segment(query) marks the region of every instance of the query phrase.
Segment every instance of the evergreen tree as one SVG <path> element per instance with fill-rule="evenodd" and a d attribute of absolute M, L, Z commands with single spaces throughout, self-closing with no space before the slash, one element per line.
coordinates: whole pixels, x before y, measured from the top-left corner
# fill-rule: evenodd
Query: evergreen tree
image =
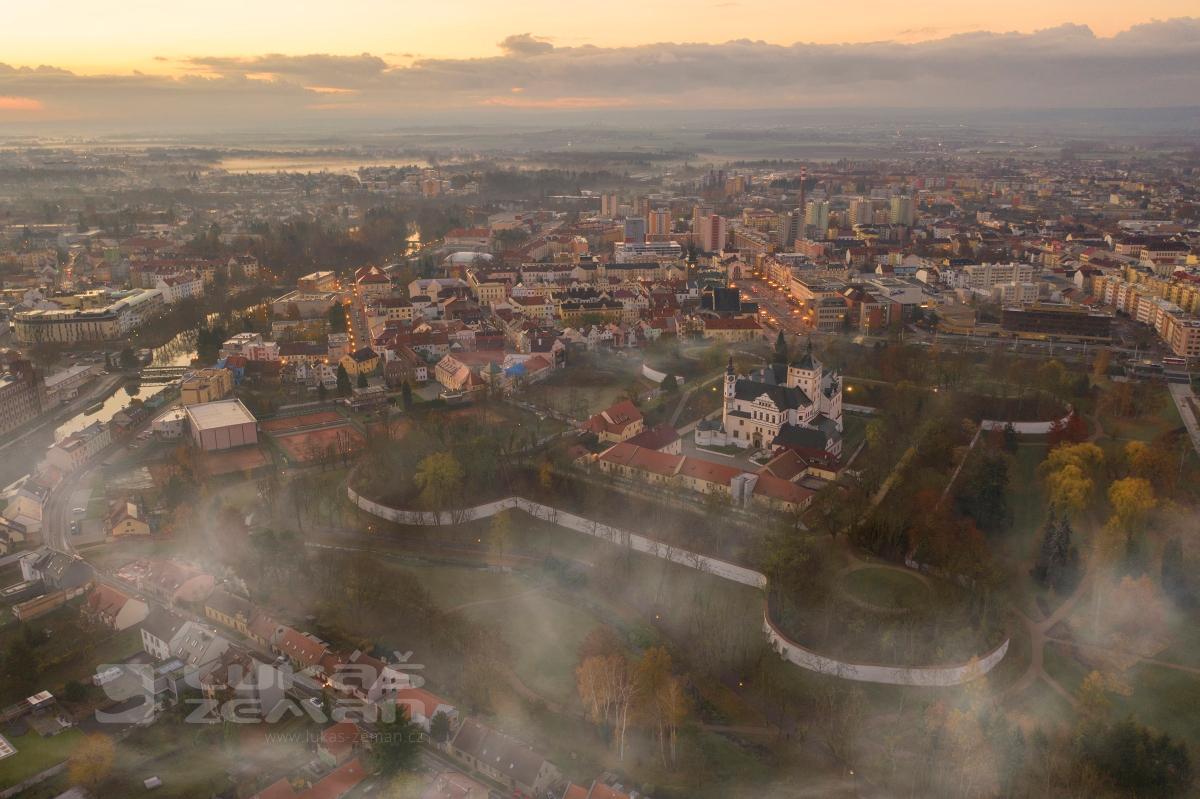
<path fill-rule="evenodd" d="M 390 776 L 402 771 L 411 771 L 416 769 L 419 763 L 422 729 L 410 719 L 407 708 L 401 706 L 396 708 L 396 717 L 392 720 L 381 720 L 375 726 L 375 731 L 373 735 L 370 760 L 375 768 L 384 775 Z"/>
<path fill-rule="evenodd" d="M 402 403 L 405 410 L 410 410 L 412 406 L 412 389 L 410 384 L 406 379 L 401 387 L 401 393 Z"/>
<path fill-rule="evenodd" d="M 346 397 L 352 393 L 352 385 L 348 373 L 343 365 L 339 364 L 337 371 L 337 392 L 339 396 Z"/>
<path fill-rule="evenodd" d="M 1013 424 L 1010 421 L 1003 429 L 1003 446 L 1005 450 L 1011 454 L 1015 454 L 1018 447 L 1018 435 Z"/>
<path fill-rule="evenodd" d="M 1189 571 L 1185 562 L 1181 539 L 1176 537 L 1167 541 L 1163 547 L 1161 569 L 1161 584 L 1164 591 L 1174 601 L 1182 607 L 1192 607 L 1195 603 L 1195 596 L 1189 581 Z"/>
<path fill-rule="evenodd" d="M 772 355 L 772 363 L 776 363 L 787 364 L 789 360 L 789 352 L 784 331 L 780 330 L 776 339 Z"/>
<path fill-rule="evenodd" d="M 1068 517 L 1058 518 L 1052 513 L 1044 526 L 1042 541 L 1032 575 L 1039 584 L 1061 591 L 1069 587 L 1073 580 L 1077 555 L 1072 545 L 1072 531 Z"/>
<path fill-rule="evenodd" d="M 344 333 L 347 329 L 345 307 L 340 303 L 335 303 L 327 313 L 328 330 L 332 333 Z"/>
<path fill-rule="evenodd" d="M 363 389 L 368 387 L 368 379 L 365 373 L 360 372 L 357 377 L 357 388 Z"/>

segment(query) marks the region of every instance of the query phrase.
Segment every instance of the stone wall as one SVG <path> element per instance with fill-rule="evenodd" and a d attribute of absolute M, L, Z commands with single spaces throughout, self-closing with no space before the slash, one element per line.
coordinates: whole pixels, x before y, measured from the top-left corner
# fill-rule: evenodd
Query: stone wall
<path fill-rule="evenodd" d="M 397 509 L 368 500 L 347 486 L 348 498 L 363 511 L 400 524 L 420 526 L 451 525 L 488 517 L 505 510 L 516 509 L 548 522 L 656 557 L 761 590 L 767 586 L 767 576 L 749 568 L 672 546 L 659 541 L 519 497 L 511 497 L 454 512 L 437 513 Z M 802 668 L 854 681 L 891 684 L 941 687 L 961 684 L 987 673 L 1005 657 L 1009 644 L 1008 639 L 990 652 L 968 663 L 954 666 L 913 668 L 845 662 L 818 654 L 792 641 L 776 628 L 764 609 L 763 629 L 772 647 L 790 662 Z"/>

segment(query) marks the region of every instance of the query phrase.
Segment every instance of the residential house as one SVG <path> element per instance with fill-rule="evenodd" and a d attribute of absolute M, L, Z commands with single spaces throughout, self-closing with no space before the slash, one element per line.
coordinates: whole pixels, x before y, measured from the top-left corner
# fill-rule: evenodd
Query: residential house
<path fill-rule="evenodd" d="M 205 403 L 223 399 L 231 394 L 234 386 L 233 374 L 230 370 L 209 368 L 194 371 L 185 375 L 180 384 L 180 400 L 183 405 Z"/>
<path fill-rule="evenodd" d="M 573 783 L 568 784 L 561 796 L 561 799 L 630 799 L 634 794 L 628 793 L 617 787 L 611 786 L 594 780 L 589 789 Z"/>
<path fill-rule="evenodd" d="M 307 776 L 291 779 L 284 777 L 249 798 L 252 799 L 340 799 L 351 791 L 369 775 L 360 760 L 357 756 L 314 782 L 308 782 Z"/>
<path fill-rule="evenodd" d="M 639 409 L 629 400 L 622 400 L 585 421 L 581 427 L 585 431 L 593 433 L 603 442 L 620 443 L 644 431 L 644 419 Z"/>
<path fill-rule="evenodd" d="M 250 601 L 232 593 L 224 587 L 217 587 L 204 602 L 204 612 L 206 617 L 229 629 L 234 630 L 245 636 L 250 636 L 250 625 L 255 616 L 255 607 Z"/>
<path fill-rule="evenodd" d="M 530 746 L 513 737 L 495 730 L 474 719 L 467 719 L 458 730 L 449 746 L 449 753 L 469 768 L 503 785 L 509 790 L 518 791 L 530 796 L 541 795 L 562 777 L 558 769 Z"/>
<path fill-rule="evenodd" d="M 239 703 L 238 712 L 239 717 L 267 717 L 286 697 L 286 692 L 293 686 L 290 667 L 265 662 L 253 653 L 229 647 L 221 654 L 215 664 L 200 679 L 200 689 L 205 698 L 218 701 L 235 698 Z"/>
<path fill-rule="evenodd" d="M 410 686 L 409 674 L 384 661 L 369 655 L 360 650 L 356 650 L 345 658 L 327 651 L 320 661 L 322 669 L 328 676 L 332 687 L 359 700 L 372 703 L 395 697 L 399 690 Z"/>
<path fill-rule="evenodd" d="M 169 659 L 171 642 L 185 623 L 184 619 L 164 609 L 156 607 L 151 609 L 141 624 L 140 628 L 143 651 L 158 661 Z"/>
<path fill-rule="evenodd" d="M 470 392 L 482 390 L 487 386 L 482 378 L 477 374 L 465 363 L 452 355 L 447 355 L 436 363 L 434 372 L 436 381 L 450 391 L 463 391 Z"/>
<path fill-rule="evenodd" d="M 646 429 L 626 440 L 629 444 L 650 450 L 675 455 L 682 455 L 682 441 L 674 427 L 668 423 L 663 423 L 652 428 Z"/>
<path fill-rule="evenodd" d="M 80 594 L 93 582 L 94 572 L 90 564 L 78 556 L 56 551 L 45 546 L 26 554 L 20 558 L 20 566 L 23 580 L 29 582 L 39 582 L 49 591 L 62 591 Z"/>
<path fill-rule="evenodd" d="M 269 643 L 271 649 L 278 654 L 285 656 L 297 670 L 305 670 L 319 665 L 328 653 L 328 647 L 323 641 L 308 633 L 304 633 L 285 625 L 278 625 Z"/>
<path fill-rule="evenodd" d="M 351 721 L 340 721 L 322 730 L 318 744 L 318 757 L 327 767 L 332 768 L 342 765 L 360 753 L 366 744 L 367 737 L 359 726 Z"/>
<path fill-rule="evenodd" d="M 370 375 L 374 373 L 380 362 L 379 354 L 372 347 L 363 347 L 343 357 L 339 362 L 352 379 L 360 375 Z"/>
<path fill-rule="evenodd" d="M 140 506 L 135 502 L 122 500 L 116 503 L 107 519 L 107 527 L 108 535 L 114 538 L 133 536 L 148 536 L 151 532 L 151 528 Z"/>
<path fill-rule="evenodd" d="M 213 575 L 207 573 L 192 565 L 170 560 L 141 560 L 121 570 L 130 576 L 139 590 L 163 601 L 171 603 L 203 601 L 213 590 L 215 583 Z"/>
<path fill-rule="evenodd" d="M 432 719 L 438 713 L 444 713 L 450 721 L 451 729 L 457 727 L 459 716 L 457 709 L 442 698 L 422 688 L 403 687 L 395 692 L 394 696 L 397 706 L 407 710 L 410 719 L 421 727 L 425 732 L 429 734 Z"/>
<path fill-rule="evenodd" d="M 419 799 L 488 799 L 490 791 L 487 786 L 458 772 L 450 771 L 442 771 L 436 775 L 421 795 Z"/>
<path fill-rule="evenodd" d="M 192 621 L 185 621 L 170 641 L 170 657 L 181 661 L 187 669 L 204 674 L 211 670 L 224 652 L 229 648 L 230 642 L 213 629 Z"/>
<path fill-rule="evenodd" d="M 149 606 L 142 600 L 132 597 L 113 587 L 101 583 L 96 585 L 88 595 L 81 609 L 82 615 L 96 625 L 115 631 L 122 631 L 143 622 L 150 613 Z"/>
<path fill-rule="evenodd" d="M 110 427 L 97 421 L 57 442 L 48 448 L 45 460 L 47 464 L 65 473 L 69 473 L 88 462 L 112 443 Z"/>
<path fill-rule="evenodd" d="M 757 319 L 741 317 L 706 317 L 701 320 L 700 330 L 704 338 L 717 340 L 728 343 L 739 342 L 751 342 L 761 339 L 763 335 L 763 330 Z"/>

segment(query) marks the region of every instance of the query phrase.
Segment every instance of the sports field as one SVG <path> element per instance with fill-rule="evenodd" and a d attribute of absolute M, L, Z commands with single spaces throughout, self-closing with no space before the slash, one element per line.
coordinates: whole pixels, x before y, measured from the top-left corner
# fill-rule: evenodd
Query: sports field
<path fill-rule="evenodd" d="M 271 434 L 284 433 L 310 427 L 329 425 L 344 421 L 344 417 L 335 410 L 323 410 L 296 416 L 279 418 L 266 420 L 260 423 L 260 429 L 264 432 Z"/>
<path fill-rule="evenodd" d="M 272 438 L 289 460 L 295 463 L 308 463 L 319 459 L 332 448 L 338 452 L 359 450 L 365 445 L 365 438 L 361 433 L 348 425 L 339 425 L 331 427 L 327 427 L 284 434 L 274 434 Z"/>

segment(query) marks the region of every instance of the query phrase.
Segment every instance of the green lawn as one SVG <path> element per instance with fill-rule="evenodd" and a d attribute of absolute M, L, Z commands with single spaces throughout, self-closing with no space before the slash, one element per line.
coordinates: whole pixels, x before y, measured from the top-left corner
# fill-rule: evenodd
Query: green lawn
<path fill-rule="evenodd" d="M 1101 424 L 1107 436 L 1117 439 L 1152 441 L 1163 433 L 1182 427 L 1183 423 L 1174 402 L 1163 387 L 1161 402 L 1156 411 L 1148 415 L 1129 418 L 1121 418 L 1108 415 L 1101 416 Z"/>
<path fill-rule="evenodd" d="M 16 755 L 0 760 L 0 786 L 11 786 L 31 777 L 67 759 L 75 747 L 82 739 L 83 733 L 77 729 L 70 729 L 58 735 L 44 738 L 31 730 L 18 737 L 5 736 L 17 751 Z"/>
<path fill-rule="evenodd" d="M 850 595 L 868 604 L 883 608 L 909 609 L 925 605 L 931 600 L 931 590 L 920 578 L 895 568 L 877 567 L 868 567 L 855 570 L 845 575 L 842 579 L 844 590 Z"/>
<path fill-rule="evenodd" d="M 721 407 L 723 399 L 719 382 L 711 385 L 700 387 L 689 396 L 677 421 L 677 425 L 682 426 L 690 422 L 696 421 Z M 676 405 L 671 404 L 672 413 Z"/>
<path fill-rule="evenodd" d="M 554 701 L 572 703 L 576 695 L 575 674 L 578 646 L 591 629 L 603 623 L 603 619 L 596 614 L 568 604 L 546 593 L 546 589 L 535 589 L 531 592 L 488 604 L 476 605 L 464 611 L 468 618 L 500 631 L 510 650 L 514 669 L 521 681 L 537 692 Z"/>
<path fill-rule="evenodd" d="M 101 789 L 101 796 L 126 796 L 144 793 L 143 781 L 155 775 L 163 781 L 162 787 L 154 791 L 154 796 L 180 799 L 211 795 L 230 786 L 226 775 L 229 769 L 251 767 L 265 784 L 302 765 L 308 756 L 306 731 L 311 729 L 307 721 L 292 717 L 273 725 L 239 725 L 227 732 L 219 725 L 188 724 L 168 715 L 149 727 L 138 729 L 118 746 L 116 761 L 109 779 Z"/>
<path fill-rule="evenodd" d="M 175 553 L 178 549 L 178 542 L 169 540 L 142 540 L 122 540 L 112 544 L 83 550 L 82 554 L 93 566 L 102 571 L 110 571 L 139 558 L 164 557 Z"/>
<path fill-rule="evenodd" d="M 1132 690 L 1129 696 L 1109 694 L 1113 717 L 1120 718 L 1129 715 L 1142 723 L 1182 739 L 1194 747 L 1200 742 L 1200 675 L 1186 672 L 1160 665 L 1142 662 L 1120 675 Z M 1076 657 L 1074 648 L 1063 644 L 1047 643 L 1045 653 L 1046 670 L 1067 690 L 1074 693 L 1091 669 L 1090 665 Z"/>
<path fill-rule="evenodd" d="M 1041 727 L 1045 729 L 1051 729 L 1068 722 L 1073 718 L 1074 708 L 1063 696 L 1053 689 L 1044 680 L 1037 680 L 1014 701 L 1006 707 L 1009 718 L 1021 724 L 1028 734 L 1032 728 Z"/>
<path fill-rule="evenodd" d="M 1016 599 L 1028 614 L 1036 618 L 1045 614 L 1040 606 L 1053 607 L 1059 600 L 1054 594 L 1038 585 L 1029 574 L 1041 543 L 1041 529 L 1046 517 L 1046 492 L 1044 484 L 1037 470 L 1049 451 L 1045 442 L 1031 443 L 1023 438 L 1015 454 L 1008 495 L 1008 504 L 1012 514 L 1012 524 L 1008 531 L 993 538 L 991 542 L 1001 557 L 1009 563 L 1011 579 L 1010 587 Z"/>

